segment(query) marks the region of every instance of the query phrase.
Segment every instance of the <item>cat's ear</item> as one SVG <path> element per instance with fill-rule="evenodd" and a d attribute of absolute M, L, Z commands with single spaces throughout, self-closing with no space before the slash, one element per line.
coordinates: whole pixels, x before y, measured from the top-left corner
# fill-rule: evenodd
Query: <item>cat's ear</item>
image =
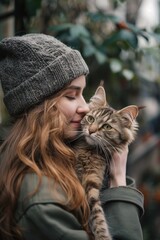
<path fill-rule="evenodd" d="M 91 109 L 99 107 L 104 107 L 108 105 L 106 100 L 106 96 L 105 89 L 101 86 L 99 86 L 96 90 L 95 94 L 92 96 L 89 102 L 89 108 Z"/>
<path fill-rule="evenodd" d="M 138 106 L 134 105 L 129 105 L 131 106 L 128 106 L 116 112 L 118 113 L 122 116 L 128 126 L 130 126 L 130 125 L 136 118 L 138 116 L 139 110 Z"/>

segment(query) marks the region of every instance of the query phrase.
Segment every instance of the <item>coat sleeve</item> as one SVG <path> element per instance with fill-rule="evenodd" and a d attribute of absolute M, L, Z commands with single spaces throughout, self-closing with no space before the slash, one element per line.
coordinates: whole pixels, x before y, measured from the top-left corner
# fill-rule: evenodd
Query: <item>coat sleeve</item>
<path fill-rule="evenodd" d="M 24 239 L 27 240 L 32 240 L 30 239 L 39 240 L 89 240 L 89 239 L 86 232 L 82 229 L 79 223 L 73 215 L 65 210 L 60 206 L 56 204 L 50 203 L 37 203 L 39 204 L 35 204 L 28 209 L 21 219 L 19 223 L 20 225 L 23 229 Z"/>
<path fill-rule="evenodd" d="M 124 187 L 122 186 L 113 188 L 109 188 L 104 190 L 101 195 L 101 200 L 103 208 L 110 230 L 112 237 L 113 235 L 113 240 L 143 240 L 143 237 L 142 230 L 140 222 L 140 218 L 143 214 L 143 197 L 142 193 L 135 188 L 132 185 Z"/>

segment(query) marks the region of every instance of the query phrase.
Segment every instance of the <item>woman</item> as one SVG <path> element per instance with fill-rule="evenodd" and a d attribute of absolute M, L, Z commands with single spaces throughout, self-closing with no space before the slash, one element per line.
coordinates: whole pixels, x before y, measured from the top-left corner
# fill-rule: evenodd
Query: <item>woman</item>
<path fill-rule="evenodd" d="M 89 111 L 88 106 L 83 97 L 83 93 L 86 83 L 85 77 L 88 73 L 88 68 L 79 52 L 68 47 L 53 37 L 41 34 L 30 34 L 19 37 L 13 37 L 2 40 L 0 44 L 0 78 L 4 95 L 4 102 L 9 113 L 13 117 L 15 121 L 11 130 L 8 136 L 2 145 L 0 151 L 1 156 L 0 169 L 0 240 L 16 239 L 35 240 L 61 240 L 69 240 L 73 239 L 80 240 L 85 240 L 89 239 L 87 224 L 89 213 L 88 205 L 86 201 L 84 191 L 75 173 L 74 168 L 75 156 L 68 143 L 75 138 L 80 127 L 80 122 L 84 115 Z M 113 239 L 139 240 L 143 239 L 139 219 L 143 211 L 143 195 L 134 187 L 131 179 L 130 186 L 126 186 L 126 166 L 128 150 L 127 145 L 123 152 L 119 155 L 114 155 L 114 166 L 112 166 L 112 172 L 113 178 L 111 184 L 111 188 L 103 190 L 101 197 L 103 208 L 106 213 Z"/>

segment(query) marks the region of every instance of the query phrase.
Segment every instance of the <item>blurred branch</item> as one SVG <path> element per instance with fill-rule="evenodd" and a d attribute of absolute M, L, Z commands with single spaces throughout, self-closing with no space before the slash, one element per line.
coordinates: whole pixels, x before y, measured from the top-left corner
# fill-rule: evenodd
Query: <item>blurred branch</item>
<path fill-rule="evenodd" d="M 143 1 L 144 0 L 136 0 L 132 1 L 126 1 L 127 10 L 126 11 L 126 18 L 129 23 L 136 24 L 136 21 L 139 13 L 139 9 Z"/>
<path fill-rule="evenodd" d="M 40 29 L 41 29 L 40 31 L 44 33 L 47 33 L 48 25 L 49 27 L 49 22 L 54 13 L 55 10 L 57 6 L 57 1 L 51 0 L 42 0 L 41 5 L 41 10 L 40 19 L 41 25 Z"/>
<path fill-rule="evenodd" d="M 14 9 L 13 11 L 8 12 L 0 15 L 0 21 L 5 20 L 9 17 L 13 16 L 15 13 Z"/>
<path fill-rule="evenodd" d="M 26 5 L 26 0 L 20 1 L 22 0 L 14 0 L 15 2 L 15 34 L 18 35 L 22 35 L 26 33 L 27 31 L 26 25 L 26 21 L 29 20 L 29 16 L 27 12 Z"/>

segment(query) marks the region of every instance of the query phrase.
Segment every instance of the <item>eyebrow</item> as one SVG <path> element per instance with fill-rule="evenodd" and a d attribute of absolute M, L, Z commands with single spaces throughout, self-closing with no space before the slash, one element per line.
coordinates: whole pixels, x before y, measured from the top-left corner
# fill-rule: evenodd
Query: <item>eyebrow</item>
<path fill-rule="evenodd" d="M 71 90 L 70 89 L 72 90 L 76 90 L 80 91 L 81 89 L 81 87 L 73 85 L 69 86 L 65 89 L 67 90 Z"/>

